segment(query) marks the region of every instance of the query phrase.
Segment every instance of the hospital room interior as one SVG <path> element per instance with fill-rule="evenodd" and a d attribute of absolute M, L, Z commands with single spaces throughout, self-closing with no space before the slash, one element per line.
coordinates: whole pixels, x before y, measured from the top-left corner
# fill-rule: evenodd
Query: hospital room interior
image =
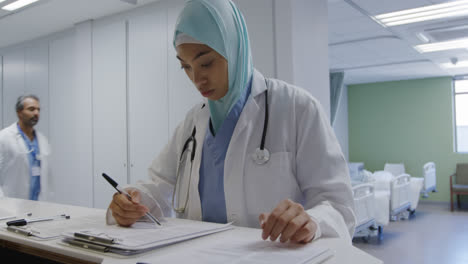
<path fill-rule="evenodd" d="M 468 0 L 428 0 L 233 0 L 244 14 L 247 24 L 255 68 L 267 77 L 280 79 L 303 88 L 312 94 L 324 108 L 348 165 L 355 209 L 356 227 L 353 239 L 354 246 L 387 263 L 468 263 L 468 255 L 465 246 L 468 241 L 468 178 Z M 49 164 L 54 194 L 52 202 L 106 209 L 114 192 L 100 175 L 104 171 L 124 185 L 148 179 L 148 166 L 170 140 L 174 131 L 189 110 L 203 99 L 180 67 L 173 44 L 173 34 L 177 16 L 185 0 L 38 0 L 10 12 L 1 8 L 15 1 L 7 0 L 0 3 L 0 131 L 17 121 L 15 103 L 19 95 L 33 94 L 40 98 L 41 116 L 36 128 L 46 136 L 51 147 Z"/>

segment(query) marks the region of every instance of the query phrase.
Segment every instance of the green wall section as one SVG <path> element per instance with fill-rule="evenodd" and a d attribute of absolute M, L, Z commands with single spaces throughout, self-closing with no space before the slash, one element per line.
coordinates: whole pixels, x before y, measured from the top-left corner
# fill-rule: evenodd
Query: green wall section
<path fill-rule="evenodd" d="M 436 163 L 437 187 L 438 192 L 429 194 L 429 200 L 449 201 L 449 175 L 455 172 L 456 162 L 468 162 L 468 155 L 455 153 L 453 146 L 453 128 L 452 81 L 451 77 L 434 78 L 354 85 L 348 86 L 349 142 L 349 161 L 354 162 L 364 162 L 366 169 L 371 171 L 382 170 L 386 162 L 393 163 L 404 163 L 407 173 L 414 177 L 422 177 L 422 167 L 428 160 Z"/>

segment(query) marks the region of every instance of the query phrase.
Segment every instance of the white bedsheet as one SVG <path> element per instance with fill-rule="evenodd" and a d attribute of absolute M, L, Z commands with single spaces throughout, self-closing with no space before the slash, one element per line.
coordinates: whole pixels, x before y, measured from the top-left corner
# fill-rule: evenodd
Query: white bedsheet
<path fill-rule="evenodd" d="M 388 191 L 376 191 L 374 192 L 375 200 L 375 209 L 374 216 L 376 221 L 379 226 L 387 226 L 389 222 L 389 208 L 390 192 Z"/>
<path fill-rule="evenodd" d="M 417 207 L 420 196 L 420 193 L 423 187 L 424 183 L 424 178 L 412 177 L 411 176 L 410 183 L 410 191 L 411 189 L 410 197 L 410 201 L 411 205 L 410 209 L 414 211 Z"/>

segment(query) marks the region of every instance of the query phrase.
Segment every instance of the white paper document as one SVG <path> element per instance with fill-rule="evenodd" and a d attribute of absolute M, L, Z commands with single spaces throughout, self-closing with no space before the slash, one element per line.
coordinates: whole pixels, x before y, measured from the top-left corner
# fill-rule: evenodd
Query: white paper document
<path fill-rule="evenodd" d="M 275 263 L 302 264 L 319 263 L 333 255 L 333 253 L 330 249 L 318 246 L 313 246 L 301 244 L 285 243 L 258 240 L 258 241 L 249 243 L 241 242 L 235 242 L 219 244 L 214 247 L 203 250 L 197 253 L 198 256 L 193 256 L 199 258 L 203 255 L 208 256 L 212 259 L 216 257 L 217 261 L 207 260 L 202 263 L 227 263 L 231 264 L 246 263 L 271 264 Z"/>
<path fill-rule="evenodd" d="M 259 238 L 255 242 L 249 239 L 237 238 L 230 237 L 218 239 L 216 243 L 213 243 L 187 248 L 179 259 L 173 255 L 162 256 L 158 254 L 158 258 L 146 259 L 142 261 L 149 264 L 170 263 L 178 263 L 189 259 L 191 264 L 219 264 L 217 263 L 230 264 L 255 263 L 258 264 L 316 264 L 321 263 L 333 256 L 334 252 L 329 248 L 317 245 L 313 243 L 306 244 L 284 243 L 268 241 L 264 241 Z"/>

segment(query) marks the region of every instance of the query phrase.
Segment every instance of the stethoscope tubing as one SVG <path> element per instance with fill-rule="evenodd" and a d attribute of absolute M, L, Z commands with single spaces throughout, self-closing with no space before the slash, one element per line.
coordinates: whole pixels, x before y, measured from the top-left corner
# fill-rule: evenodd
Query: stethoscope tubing
<path fill-rule="evenodd" d="M 261 150 L 264 150 L 266 135 L 268 126 L 269 116 L 268 98 L 268 88 L 265 92 L 265 110 L 264 125 L 263 129 L 261 142 L 260 147 Z"/>
<path fill-rule="evenodd" d="M 180 162 L 182 162 L 183 153 L 188 147 L 190 141 L 193 141 L 193 147 L 190 160 L 191 161 L 189 183 L 189 187 L 191 180 L 191 173 L 193 161 L 195 156 L 196 148 L 196 138 L 195 140 L 196 132 L 196 127 L 195 125 L 190 136 L 185 142 L 183 146 L 181 154 L 179 160 L 179 162 L 176 173 L 176 181 L 174 187 L 172 201 L 172 206 L 174 210 L 178 213 L 184 213 L 186 207 L 188 202 L 188 193 L 187 195 L 184 207 L 175 207 L 175 195 L 180 178 L 179 172 L 180 166 Z M 263 154 L 261 158 L 254 155 L 255 162 L 259 165 L 265 164 L 269 159 L 269 151 L 265 147 L 265 142 L 268 125 L 269 117 L 268 94 L 268 86 L 266 78 L 265 83 L 267 88 L 265 91 L 265 107 L 264 122 L 261 141 L 260 148 L 256 148 Z M 204 108 L 205 104 L 201 107 Z"/>

